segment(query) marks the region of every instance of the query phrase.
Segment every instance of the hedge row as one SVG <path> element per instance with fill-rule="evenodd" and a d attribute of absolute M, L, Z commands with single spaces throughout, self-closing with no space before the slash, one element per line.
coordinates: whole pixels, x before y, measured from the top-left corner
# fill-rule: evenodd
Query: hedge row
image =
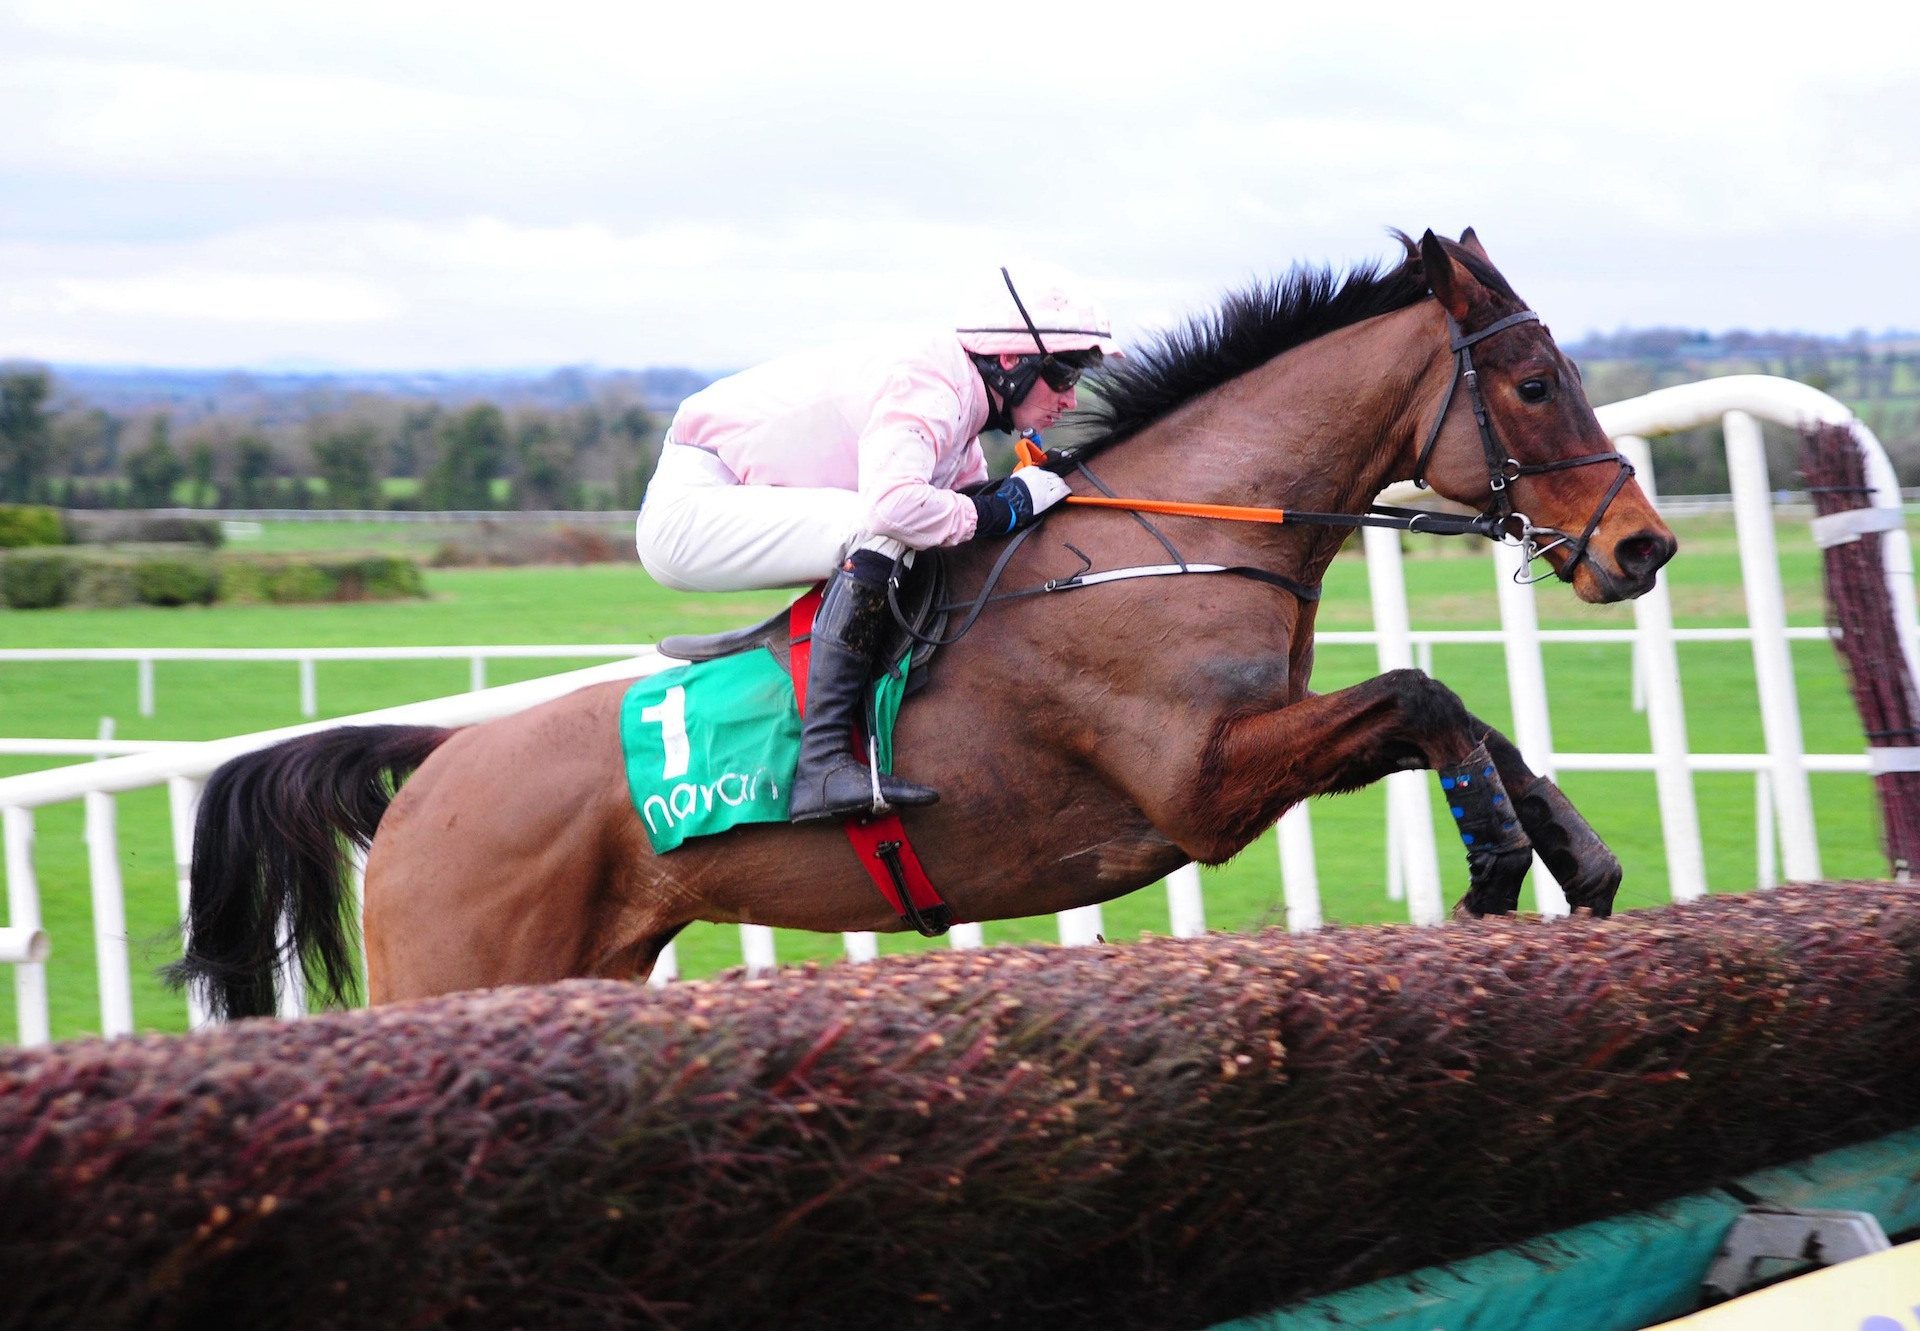
<path fill-rule="evenodd" d="M 44 506 L 0 504 L 0 549 L 62 545 L 67 539 L 67 528 L 59 510 Z"/>
<path fill-rule="evenodd" d="M 107 511 L 101 512 L 71 511 L 64 516 L 72 542 L 86 544 L 179 543 L 217 549 L 224 543 L 223 529 L 220 520 Z"/>
<path fill-rule="evenodd" d="M 1197 1327 L 1668 1198 L 1920 1121 L 1920 889 L 1888 883 L 1797 887 L 1596 921 L 1526 919 L 1148 942 L 1122 947 L 951 952 L 654 990 L 606 981 L 496 990 L 285 1024 L 258 1020 L 198 1036 L 82 1042 L 0 1058 L 0 1324 L 122 1327 L 899 1326 Z"/>
<path fill-rule="evenodd" d="M 61 606 L 112 607 L 136 605 L 178 606 L 219 602 L 316 602 L 423 597 L 426 593 L 421 569 L 409 560 L 383 556 L 301 556 L 201 555 L 174 553 L 101 553 L 68 549 L 55 552 L 16 552 L 0 557 L 0 605 L 15 609 L 41 609 Z"/>
<path fill-rule="evenodd" d="M 638 556 L 630 527 L 573 523 L 557 523 L 534 527 L 484 520 L 465 530 L 459 538 L 441 543 L 429 561 L 435 567 L 515 567 L 531 565 L 579 565 L 638 561 Z"/>

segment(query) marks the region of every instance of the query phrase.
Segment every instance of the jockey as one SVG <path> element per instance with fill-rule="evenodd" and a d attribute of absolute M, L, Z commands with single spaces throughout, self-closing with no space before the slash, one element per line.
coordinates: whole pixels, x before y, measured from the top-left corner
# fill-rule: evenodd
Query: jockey
<path fill-rule="evenodd" d="M 933 803 L 938 792 L 886 774 L 879 775 L 877 808 L 872 775 L 851 746 L 851 731 L 885 634 L 887 576 L 900 553 L 1003 537 L 1028 525 L 1068 493 L 1061 478 L 1032 466 L 972 495 L 957 492 L 988 480 L 979 438 L 983 429 L 1035 433 L 1075 406 L 1078 377 L 1117 350 L 1103 309 L 1063 284 L 1018 294 L 1003 268 L 1004 290 L 953 331 L 881 355 L 832 350 L 784 357 L 718 381 L 684 400 L 670 425 L 635 528 L 641 562 L 656 581 L 679 590 L 716 592 L 828 583 L 813 626 L 806 713 L 788 815 L 796 823 Z"/>

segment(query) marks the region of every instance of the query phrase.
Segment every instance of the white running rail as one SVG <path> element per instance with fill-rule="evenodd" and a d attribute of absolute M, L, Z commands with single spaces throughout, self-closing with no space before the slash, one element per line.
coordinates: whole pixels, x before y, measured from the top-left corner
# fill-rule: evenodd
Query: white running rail
<path fill-rule="evenodd" d="M 1797 382 L 1740 375 L 1668 389 L 1598 409 L 1601 423 L 1635 463 L 1643 486 L 1654 485 L 1646 437 L 1720 420 L 1724 427 L 1750 621 L 1746 629 L 1675 629 L 1664 581 L 1634 604 L 1634 630 L 1540 630 L 1533 612 L 1533 589 L 1512 583 L 1515 553 L 1496 546 L 1491 563 L 1501 596 L 1501 631 L 1416 630 L 1408 623 L 1397 538 L 1369 532 L 1366 549 L 1377 620 L 1371 633 L 1319 633 L 1321 643 L 1371 643 L 1383 667 L 1427 661 L 1436 643 L 1498 642 L 1504 645 L 1517 745 L 1541 771 L 1650 771 L 1656 778 L 1671 893 L 1680 900 L 1704 894 L 1706 883 L 1692 780 L 1695 772 L 1751 772 L 1756 778 L 1761 883 L 1775 882 L 1774 831 L 1786 877 L 1813 878 L 1820 872 L 1807 774 L 1813 772 L 1868 773 L 1865 752 L 1808 754 L 1801 733 L 1788 641 L 1826 636 L 1824 629 L 1786 629 L 1759 419 L 1794 426 L 1815 422 L 1847 423 L 1862 447 L 1878 505 L 1897 509 L 1901 499 L 1887 457 L 1875 437 L 1836 400 Z M 194 802 L 205 776 L 231 756 L 330 725 L 352 723 L 466 724 L 508 714 L 592 682 L 638 676 L 673 664 L 645 647 L 612 664 L 340 719 L 0 779 L 0 823 L 4 824 L 8 914 L 0 933 L 0 963 L 13 963 L 19 1040 L 28 1045 L 47 1041 L 46 948 L 33 855 L 34 809 L 76 799 L 85 803 L 102 1032 L 113 1036 L 133 1030 L 113 797 L 130 790 L 165 786 L 169 794 L 177 881 L 185 894 Z M 1635 651 L 1636 693 L 1647 709 L 1651 744 L 1647 753 L 1582 753 L 1557 750 L 1548 729 L 1542 643 L 1619 642 Z M 1765 728 L 1764 753 L 1691 753 L 1686 739 L 1676 642 L 1750 640 Z M 1416 921 L 1439 918 L 1437 845 L 1422 777 L 1411 773 L 1410 794 L 1389 796 L 1388 878 Z M 1289 928 L 1311 930 L 1322 922 L 1308 811 L 1302 804 L 1279 822 L 1279 860 Z M 606 655 L 629 648 L 596 647 L 289 649 L 263 659 L 423 659 L 438 653 L 469 657 L 524 656 Z M 1903 527 L 1894 527 L 1881 542 L 1909 663 L 1915 656 L 1913 554 Z M 1171 932 L 1186 937 L 1206 929 L 1198 871 L 1190 864 L 1168 879 Z M 1101 910 L 1090 906 L 1058 917 L 1063 942 L 1089 942 L 1101 933 Z M 742 925 L 743 958 L 752 970 L 776 964 L 771 931 Z M 1535 873 L 1541 911 L 1567 909 L 1550 876 Z M 875 955 L 873 935 L 851 934 L 844 946 L 856 960 Z M 954 946 L 978 946 L 980 926 L 962 925 L 951 935 Z M 291 1016 L 303 1007 L 297 984 L 284 984 L 282 1010 Z M 171 660 L 162 649 L 131 649 L 118 659 Z M 671 948 L 655 972 L 656 983 L 674 978 Z M 91 756 L 108 741 L 63 742 Z"/>
<path fill-rule="evenodd" d="M 156 715 L 155 663 L 160 662 L 291 662 L 297 665 L 302 716 L 318 717 L 317 662 L 463 660 L 469 664 L 469 688 L 475 692 L 487 687 L 486 662 L 497 659 L 605 659 L 630 657 L 651 650 L 647 644 L 569 644 L 561 645 L 523 645 L 383 647 L 243 648 L 52 648 L 0 649 L 0 669 L 8 663 L 132 662 L 136 665 L 138 713 L 144 718 Z"/>

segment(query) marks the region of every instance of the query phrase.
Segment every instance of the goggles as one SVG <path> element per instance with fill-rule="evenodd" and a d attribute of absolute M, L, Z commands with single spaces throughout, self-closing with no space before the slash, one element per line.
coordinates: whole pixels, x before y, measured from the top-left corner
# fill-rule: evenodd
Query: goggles
<path fill-rule="evenodd" d="M 1063 357 L 1050 354 L 1039 358 L 1039 375 L 1049 388 L 1056 392 L 1065 392 L 1075 387 L 1085 371 L 1086 365 L 1071 362 Z"/>

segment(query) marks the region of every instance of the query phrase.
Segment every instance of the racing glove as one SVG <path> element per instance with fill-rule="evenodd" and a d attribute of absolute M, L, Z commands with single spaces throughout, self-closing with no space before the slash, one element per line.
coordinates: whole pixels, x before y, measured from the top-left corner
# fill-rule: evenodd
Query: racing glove
<path fill-rule="evenodd" d="M 1069 487 L 1062 478 L 1038 466 L 1020 468 L 993 487 L 971 497 L 978 517 L 976 539 L 989 539 L 1009 535 L 1031 525 L 1039 515 L 1069 495 Z"/>

